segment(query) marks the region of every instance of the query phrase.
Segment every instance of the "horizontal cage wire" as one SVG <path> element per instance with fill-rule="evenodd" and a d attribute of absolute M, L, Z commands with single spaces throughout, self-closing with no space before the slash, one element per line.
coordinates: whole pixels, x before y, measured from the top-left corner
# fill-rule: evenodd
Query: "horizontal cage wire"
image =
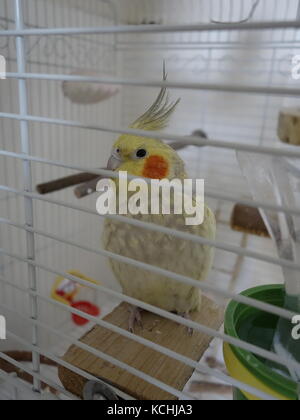
<path fill-rule="evenodd" d="M 88 381 L 99 381 L 97 375 L 69 362 L 63 354 L 72 346 L 119 369 L 177 399 L 203 399 L 207 394 L 214 399 L 233 398 L 228 391 L 234 388 L 257 399 L 272 400 L 280 398 L 267 387 L 261 389 L 226 372 L 221 348 L 223 344 L 251 353 L 267 364 L 285 365 L 289 372 L 299 372 L 300 362 L 249 341 L 245 337 L 235 338 L 228 331 L 209 327 L 203 323 L 182 317 L 122 292 L 107 262 L 108 258 L 149 274 L 167 278 L 176 284 L 197 288 L 224 311 L 230 301 L 288 321 L 299 315 L 296 311 L 240 294 L 247 289 L 264 285 L 282 285 L 287 274 L 294 277 L 300 270 L 300 263 L 285 254 L 279 256 L 271 239 L 232 229 L 233 207 L 238 204 L 295 220 L 296 230 L 300 213 L 298 202 L 299 181 L 295 185 L 296 200 L 274 202 L 266 195 L 254 198 L 239 166 L 237 155 L 245 153 L 258 159 L 287 159 L 298 164 L 300 149 L 278 146 L 278 116 L 284 108 L 299 107 L 299 81 L 292 77 L 292 59 L 300 54 L 300 2 L 296 0 L 149 0 L 13 0 L 3 0 L 0 5 L 0 54 L 6 59 L 6 80 L 0 80 L 0 305 L 0 315 L 6 316 L 7 340 L 0 340 L 0 399 L 53 398 L 78 400 L 78 395 L 63 386 L 57 372 L 62 368 Z M 53 192 L 50 196 L 38 194 L 35 186 L 79 173 L 87 173 L 114 179 L 118 174 L 105 168 L 114 143 L 119 134 L 137 136 L 180 144 L 179 153 L 193 179 L 205 179 L 206 201 L 217 217 L 217 238 L 212 240 L 172 228 L 119 215 L 100 216 L 96 209 L 97 194 L 89 194 L 80 202 L 71 188 Z M 133 228 L 216 249 L 213 266 L 207 281 L 201 282 L 189 276 L 104 249 L 100 242 L 106 220 L 125 224 Z M 200 361 L 109 322 L 105 319 L 122 301 L 212 338 L 212 343 Z M 192 369 L 194 375 L 184 388 L 179 389 L 166 378 L 161 379 L 94 347 L 82 340 L 94 325 L 137 345 L 141 345 Z M 173 99 L 181 98 L 176 117 L 166 129 L 155 132 L 131 127 L 132 123 L 162 87 L 168 88 Z M 53 297 L 54 285 L 57 277 L 80 285 L 101 311 L 101 316 L 95 316 Z M 66 83 L 110 90 L 115 90 L 111 98 L 93 103 L 77 103 L 66 95 Z M 193 392 L 192 384 L 210 381 L 216 391 Z M 32 384 L 2 370 L 2 362 L 11 367 L 9 372 L 22 372 L 32 379 Z M 11 354 L 12 350 L 30 355 L 29 361 L 19 360 Z M 112 384 L 111 388 L 124 399 L 135 398 Z M 75 326 L 75 317 L 90 322 L 84 326 Z M 161 79 L 163 62 L 169 75 L 166 81 Z M 224 383 L 227 390 L 225 396 L 217 389 Z M 205 138 L 196 135 L 196 129 L 206 132 Z M 293 166 L 293 176 L 299 177 L 299 170 Z M 85 275 L 81 278 L 74 274 L 76 270 Z M 217 366 L 207 363 L 212 358 Z"/>

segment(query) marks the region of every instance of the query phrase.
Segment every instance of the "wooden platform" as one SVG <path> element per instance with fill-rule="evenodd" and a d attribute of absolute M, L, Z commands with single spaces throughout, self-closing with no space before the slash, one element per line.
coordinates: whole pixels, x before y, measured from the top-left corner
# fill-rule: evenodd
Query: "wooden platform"
<path fill-rule="evenodd" d="M 136 368 L 161 381 L 181 391 L 191 377 L 194 370 L 184 364 L 140 344 L 112 332 L 102 327 L 96 326 L 81 339 L 82 342 Z M 103 360 L 73 345 L 64 356 L 65 361 L 87 372 L 108 381 L 127 394 L 139 400 L 176 400 L 174 396 Z M 148 312 L 142 312 L 143 328 L 137 327 L 135 333 L 140 336 L 192 359 L 199 362 L 213 338 L 195 331 L 193 336 L 189 336 L 185 327 Z M 192 315 L 193 321 L 201 323 L 216 330 L 220 328 L 223 322 L 223 311 L 210 300 L 204 297 L 201 311 Z M 80 376 L 60 366 L 59 376 L 65 388 L 77 396 L 82 397 L 82 391 L 86 380 Z M 122 304 L 106 317 L 105 320 L 126 330 L 128 325 L 128 309 L 126 304 Z"/>

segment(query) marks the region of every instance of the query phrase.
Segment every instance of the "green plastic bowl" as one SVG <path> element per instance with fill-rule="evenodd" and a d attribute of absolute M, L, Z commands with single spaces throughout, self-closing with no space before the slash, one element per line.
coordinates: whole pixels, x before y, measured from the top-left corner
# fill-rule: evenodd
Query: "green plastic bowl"
<path fill-rule="evenodd" d="M 224 355 L 227 368 L 230 374 L 236 379 L 278 398 L 286 400 L 298 400 L 298 384 L 287 377 L 275 372 L 272 368 L 267 365 L 266 360 L 248 351 L 226 344 L 224 346 Z M 266 350 L 271 350 L 274 336 L 278 321 L 277 316 L 237 302 L 233 301 L 228 306 L 225 317 L 225 333 L 235 338 L 240 339 L 254 345 L 261 347 Z M 284 286 L 280 285 L 271 285 L 250 289 L 241 295 L 280 307 L 284 307 L 285 293 Z M 235 395 L 237 399 L 257 400 L 258 398 L 240 390 L 236 390 Z"/>

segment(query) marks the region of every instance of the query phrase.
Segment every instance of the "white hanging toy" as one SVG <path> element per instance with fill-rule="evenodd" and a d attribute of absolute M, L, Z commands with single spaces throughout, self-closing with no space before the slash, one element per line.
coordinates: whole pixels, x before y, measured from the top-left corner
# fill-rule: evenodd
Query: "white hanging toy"
<path fill-rule="evenodd" d="M 118 86 L 112 84 L 94 83 L 86 82 L 68 81 L 64 81 L 62 85 L 62 89 L 65 97 L 75 104 L 80 104 L 84 105 L 95 104 L 99 103 L 112 97 L 119 93 L 120 89 Z M 100 78 L 104 76 L 98 73 L 90 71 L 77 71 L 70 74 L 73 76 L 80 76 L 87 77 Z"/>

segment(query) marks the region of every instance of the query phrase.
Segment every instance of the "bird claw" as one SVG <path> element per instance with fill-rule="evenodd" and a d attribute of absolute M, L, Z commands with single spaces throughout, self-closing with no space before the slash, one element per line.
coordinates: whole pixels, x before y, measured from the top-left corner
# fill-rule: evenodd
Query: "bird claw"
<path fill-rule="evenodd" d="M 194 332 L 193 328 L 187 328 L 187 332 L 190 337 L 192 337 L 194 333 Z"/>
<path fill-rule="evenodd" d="M 141 313 L 139 308 L 135 307 L 130 307 L 130 312 L 128 326 L 129 332 L 134 333 L 135 326 L 136 324 L 141 328 L 143 328 Z"/>
<path fill-rule="evenodd" d="M 179 315 L 183 318 L 187 320 L 191 320 L 190 316 L 188 312 L 184 313 L 180 313 Z M 190 337 L 192 337 L 194 333 L 194 332 L 193 328 L 189 327 L 186 327 L 187 333 Z"/>

